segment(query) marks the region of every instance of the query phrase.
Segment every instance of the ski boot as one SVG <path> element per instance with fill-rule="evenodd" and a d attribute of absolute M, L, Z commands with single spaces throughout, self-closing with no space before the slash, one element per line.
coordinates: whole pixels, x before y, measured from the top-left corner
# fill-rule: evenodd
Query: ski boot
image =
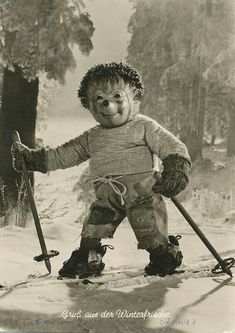
<path fill-rule="evenodd" d="M 157 275 L 161 276 L 170 275 L 174 273 L 175 269 L 181 265 L 183 256 L 181 251 L 179 249 L 179 244 L 178 240 L 181 239 L 181 235 L 173 236 L 171 235 L 167 238 L 169 239 L 169 243 L 161 245 L 154 249 L 146 249 L 150 254 L 150 262 L 145 268 L 145 273 L 148 275 Z"/>
<path fill-rule="evenodd" d="M 94 250 L 89 250 L 85 248 L 80 247 L 80 248 L 73 251 L 69 259 L 63 263 L 63 267 L 58 272 L 60 278 L 74 278 L 78 276 L 79 278 L 83 278 L 91 276 L 99 276 L 106 265 L 101 261 L 106 252 L 108 248 L 113 249 L 112 245 L 103 245 L 99 244 Z"/>

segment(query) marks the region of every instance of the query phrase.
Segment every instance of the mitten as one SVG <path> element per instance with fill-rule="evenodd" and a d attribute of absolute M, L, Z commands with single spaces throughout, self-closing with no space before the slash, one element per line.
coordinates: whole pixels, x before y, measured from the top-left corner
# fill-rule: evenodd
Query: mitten
<path fill-rule="evenodd" d="M 183 190 L 184 190 L 188 183 L 188 176 L 191 165 L 190 161 L 183 157 L 177 154 L 173 154 L 166 157 L 162 162 L 164 168 L 162 173 L 159 178 L 159 173 L 155 173 L 155 178 L 157 179 L 156 183 L 152 187 L 153 192 L 161 194 L 166 197 L 173 197 L 179 194 Z"/>
<path fill-rule="evenodd" d="M 38 171 L 44 173 L 48 172 L 47 171 L 46 165 L 45 150 L 44 148 L 38 149 L 30 149 L 26 146 L 24 144 L 17 142 L 12 143 L 11 151 L 13 159 L 13 166 L 14 168 L 17 172 L 22 171 L 22 166 L 23 160 L 24 160 L 26 168 L 28 171 Z"/>

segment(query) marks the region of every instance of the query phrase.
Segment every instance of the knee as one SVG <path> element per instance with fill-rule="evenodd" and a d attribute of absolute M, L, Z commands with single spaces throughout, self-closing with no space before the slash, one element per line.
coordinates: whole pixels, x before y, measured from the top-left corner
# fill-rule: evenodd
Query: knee
<path fill-rule="evenodd" d="M 104 225 L 109 223 L 113 221 L 115 217 L 115 211 L 107 207 L 105 207 L 93 205 L 93 206 L 91 209 L 89 219 L 89 224 L 98 225 Z"/>
<path fill-rule="evenodd" d="M 85 249 L 90 250 L 97 248 L 97 247 L 100 243 L 101 239 L 99 238 L 88 238 L 82 237 L 80 244 L 80 247 Z"/>
<path fill-rule="evenodd" d="M 151 198 L 140 204 L 130 207 L 130 212 L 129 216 L 130 222 L 136 237 L 138 241 L 138 249 L 146 249 L 150 247 L 153 248 L 159 245 L 159 244 L 163 244 L 167 242 L 167 236 L 162 228 L 161 223 L 162 218 L 158 214 L 153 206 L 153 199 Z"/>
<path fill-rule="evenodd" d="M 154 233 L 155 235 L 156 229 L 156 221 L 154 211 L 151 202 L 147 202 L 143 204 L 139 204 L 138 206 L 132 206 L 130 209 L 130 216 L 129 214 L 130 223 L 138 241 L 141 248 L 145 248 L 145 244 L 147 239 L 151 238 Z"/>
<path fill-rule="evenodd" d="M 149 228 L 151 230 L 154 225 L 156 221 L 156 218 L 154 212 L 153 203 L 153 199 L 148 197 L 144 200 L 140 201 L 141 200 L 137 200 L 134 204 L 130 206 L 129 211 L 129 217 L 131 225 L 133 228 L 146 229 L 146 232 Z"/>

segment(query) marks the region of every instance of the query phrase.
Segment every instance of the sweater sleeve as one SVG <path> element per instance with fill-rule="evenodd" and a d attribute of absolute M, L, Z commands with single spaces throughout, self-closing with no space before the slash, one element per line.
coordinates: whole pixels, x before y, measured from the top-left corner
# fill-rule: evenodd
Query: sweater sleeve
<path fill-rule="evenodd" d="M 69 141 L 56 148 L 46 150 L 46 163 L 47 171 L 53 171 L 53 170 L 69 168 L 80 164 L 84 162 L 90 158 L 89 151 L 88 140 L 88 136 L 89 130 L 76 138 Z"/>
<path fill-rule="evenodd" d="M 146 143 L 154 154 L 155 154 L 162 160 L 168 156 L 174 154 L 181 156 L 188 160 L 191 164 L 190 156 L 189 156 L 187 148 L 184 143 L 163 127 L 154 120 L 151 119 L 145 123 L 145 137 Z"/>

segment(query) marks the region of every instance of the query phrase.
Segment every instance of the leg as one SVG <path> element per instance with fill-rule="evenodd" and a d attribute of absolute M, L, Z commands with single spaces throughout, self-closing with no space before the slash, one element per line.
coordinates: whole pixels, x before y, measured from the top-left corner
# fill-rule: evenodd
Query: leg
<path fill-rule="evenodd" d="M 59 275 L 65 277 L 72 277 L 77 275 L 80 277 L 85 277 L 93 275 L 99 275 L 104 268 L 105 264 L 101 261 L 107 250 L 107 247 L 112 248 L 110 245 L 101 245 L 101 238 L 112 237 L 117 227 L 124 218 L 125 216 L 125 211 L 115 196 L 117 195 L 112 192 L 109 185 L 105 184 L 102 184 L 96 187 L 96 193 L 97 199 L 91 206 L 89 214 L 84 223 L 82 233 L 80 248 L 72 252 L 70 259 L 65 262 L 59 272 Z"/>
<path fill-rule="evenodd" d="M 126 204 L 126 213 L 133 230 L 138 241 L 138 248 L 141 249 L 155 248 L 161 244 L 165 244 L 168 243 L 168 221 L 165 203 L 160 195 L 156 195 L 152 193 L 152 187 L 154 180 L 151 173 L 130 176 L 128 181 L 126 181 L 127 193 L 125 198 Z"/>
<path fill-rule="evenodd" d="M 161 197 L 155 198 L 148 196 L 140 202 L 137 201 L 136 203 L 131 205 L 128 209 L 128 214 L 129 220 L 136 237 L 138 241 L 138 248 L 141 249 L 155 248 L 160 245 L 168 243 L 167 232 L 167 216 L 164 203 Z M 161 205 L 157 205 L 158 202 Z"/>
<path fill-rule="evenodd" d="M 121 205 L 119 197 L 108 184 L 102 183 L 95 187 L 95 191 L 97 199 L 91 206 L 89 213 L 86 219 L 85 219 L 81 235 L 82 239 L 85 238 L 93 238 L 97 239 L 106 238 L 112 238 L 118 226 L 126 216 L 125 208 Z M 87 245 L 90 242 L 86 241 Z"/>
<path fill-rule="evenodd" d="M 166 206 L 160 194 L 155 195 L 151 193 L 151 191 L 154 180 L 149 176 L 143 178 L 136 183 L 129 186 L 130 187 L 128 202 L 126 205 L 128 218 L 138 241 L 138 248 L 147 250 L 150 254 L 150 264 L 144 269 L 148 275 L 157 275 L 155 274 L 163 275 L 170 274 L 176 267 L 180 266 L 182 259 L 182 254 L 179 248 L 178 238 L 173 236 L 168 236 L 168 226 Z"/>

